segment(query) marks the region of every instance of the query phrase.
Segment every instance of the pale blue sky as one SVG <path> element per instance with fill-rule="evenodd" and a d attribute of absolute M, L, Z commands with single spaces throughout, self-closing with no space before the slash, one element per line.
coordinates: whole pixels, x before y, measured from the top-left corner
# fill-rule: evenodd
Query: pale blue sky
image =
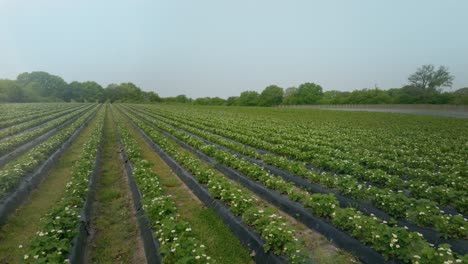
<path fill-rule="evenodd" d="M 183 94 L 193 97 L 238 95 L 243 90 L 261 90 L 269 84 L 277 84 L 285 88 L 309 81 L 319 83 L 326 90 L 351 90 L 378 86 L 384 88 L 399 87 L 405 84 L 408 76 L 423 64 L 447 65 L 455 77 L 454 88 L 468 87 L 468 1 L 455 1 L 404 0 L 392 1 L 377 0 L 307 1 L 241 0 L 233 1 L 211 0 L 124 1 L 82 0 L 0 0 L 0 78 L 14 79 L 20 72 L 41 70 L 62 76 L 67 81 L 95 80 L 102 85 L 131 81 L 147 91 L 153 90 L 164 96 Z"/>

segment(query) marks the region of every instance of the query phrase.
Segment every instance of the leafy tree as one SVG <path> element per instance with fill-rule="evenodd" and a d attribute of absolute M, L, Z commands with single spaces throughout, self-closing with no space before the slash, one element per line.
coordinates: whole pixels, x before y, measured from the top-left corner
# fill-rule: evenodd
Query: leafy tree
<path fill-rule="evenodd" d="M 23 101 L 23 92 L 21 88 L 15 81 L 9 80 L 1 80 L 0 78 L 0 102 L 19 102 Z"/>
<path fill-rule="evenodd" d="M 454 94 L 457 95 L 468 95 L 468 87 L 463 87 L 465 88 L 461 88 L 455 91 Z"/>
<path fill-rule="evenodd" d="M 350 92 L 343 92 L 335 90 L 330 90 L 332 91 L 327 91 L 323 93 L 323 97 L 322 98 L 319 102 L 321 104 L 344 104 L 348 103 L 349 95 L 350 97 Z"/>
<path fill-rule="evenodd" d="M 381 104 L 390 103 L 391 101 L 391 97 L 384 91 L 377 88 L 373 89 L 370 89 L 356 90 L 350 93 L 349 100 L 348 98 L 348 103 L 355 104 Z"/>
<path fill-rule="evenodd" d="M 25 86 L 21 88 L 23 92 L 24 96 L 23 102 L 46 102 L 51 101 L 51 98 L 49 97 L 42 97 L 39 93 L 38 83 L 32 82 L 30 83 L 29 83 Z"/>
<path fill-rule="evenodd" d="M 193 101 L 193 104 L 198 105 L 224 105 L 226 104 L 226 100 L 223 99 L 218 97 L 206 97 L 202 98 L 198 98 Z"/>
<path fill-rule="evenodd" d="M 70 98 L 68 89 L 68 85 L 62 78 L 58 76 L 52 75 L 46 72 L 42 72 L 38 71 L 40 72 L 23 73 L 17 76 L 17 82 L 22 88 L 33 82 L 37 84 L 36 89 L 38 89 L 37 94 L 42 97 L 48 97 L 52 99 L 57 99 L 65 101 L 70 101 Z"/>
<path fill-rule="evenodd" d="M 257 106 L 258 104 L 258 100 L 259 96 L 258 92 L 254 91 L 245 91 L 241 93 L 239 98 L 238 101 L 239 105 L 244 106 Z"/>
<path fill-rule="evenodd" d="M 263 90 L 259 96 L 258 100 L 260 106 L 273 106 L 281 104 L 281 103 L 283 99 L 283 95 L 284 93 L 282 88 L 278 86 L 274 85 L 270 85 Z"/>
<path fill-rule="evenodd" d="M 321 86 L 314 83 L 305 83 L 300 85 L 295 93 L 289 97 L 289 104 L 295 104 L 299 105 L 314 104 L 318 103 L 321 98 L 323 97 L 323 93 L 322 88 Z"/>
<path fill-rule="evenodd" d="M 286 88 L 284 92 L 284 98 L 287 98 L 294 95 L 297 92 L 298 88 L 296 87 L 288 87 L 290 88 Z"/>
<path fill-rule="evenodd" d="M 188 96 L 181 94 L 183 95 L 179 95 L 175 97 L 175 101 L 178 103 L 190 103 L 191 101 L 191 99 L 187 97 Z"/>
<path fill-rule="evenodd" d="M 192 99 L 187 97 L 186 95 L 179 95 L 175 97 L 168 97 L 163 99 L 163 102 L 170 103 L 191 103 L 192 101 Z"/>
<path fill-rule="evenodd" d="M 146 101 L 153 102 L 161 102 L 162 100 L 158 94 L 152 91 L 148 92 L 145 92 L 144 95 Z"/>
<path fill-rule="evenodd" d="M 237 96 L 230 96 L 232 97 L 228 97 L 226 101 L 226 105 L 231 106 L 235 106 L 239 105 L 239 97 Z"/>
<path fill-rule="evenodd" d="M 298 88 L 294 87 L 288 87 L 284 92 L 283 100 L 282 104 L 291 105 L 292 105 L 295 97 L 294 97 L 297 92 Z"/>
<path fill-rule="evenodd" d="M 72 101 L 83 102 L 105 102 L 105 96 L 103 87 L 97 83 L 92 81 L 82 82 L 77 82 L 75 81 L 69 84 L 70 98 Z"/>
<path fill-rule="evenodd" d="M 134 84 L 130 82 L 128 83 L 122 83 L 118 85 L 114 84 L 111 84 L 107 86 L 105 90 L 105 94 L 106 98 L 110 100 L 112 102 L 143 102 L 144 100 L 144 95 L 140 88 L 138 87 Z"/>
<path fill-rule="evenodd" d="M 102 86 L 97 83 L 93 81 L 88 81 L 83 83 L 83 93 L 84 101 L 89 102 L 101 102 L 105 101 L 104 98 L 104 90 Z"/>
<path fill-rule="evenodd" d="M 451 75 L 448 70 L 445 66 L 440 66 L 436 71 L 434 65 L 424 65 L 421 67 L 413 74 L 408 77 L 409 84 L 412 86 L 424 89 L 426 91 L 437 91 L 441 87 L 451 87 L 454 79 L 454 76 Z"/>
<path fill-rule="evenodd" d="M 461 104 L 468 105 L 468 87 L 467 87 L 456 90 L 453 94 L 453 97 L 451 103 L 457 104 Z"/>

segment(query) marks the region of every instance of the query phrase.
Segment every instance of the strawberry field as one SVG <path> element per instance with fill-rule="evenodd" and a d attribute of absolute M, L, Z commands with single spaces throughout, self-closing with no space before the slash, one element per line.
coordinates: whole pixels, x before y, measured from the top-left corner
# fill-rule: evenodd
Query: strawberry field
<path fill-rule="evenodd" d="M 136 251 L 149 263 L 356 263 L 468 263 L 468 122 L 464 119 L 397 114 L 270 108 L 207 107 L 157 104 L 51 104 L 0 104 L 0 243 L 0 262 L 60 263 L 66 261 L 77 263 L 95 262 L 93 252 L 99 246 L 101 218 L 110 222 L 125 214 L 123 228 L 133 225 L 138 232 L 131 235 L 141 246 L 128 250 L 135 260 Z M 38 210 L 32 230 L 10 231 L 10 226 L 30 206 L 34 212 L 34 197 L 48 197 L 42 187 L 67 155 L 72 157 L 72 166 L 64 170 L 68 177 L 54 188 L 63 191 Z M 128 202 L 108 214 L 100 213 L 100 194 L 116 193 L 100 184 L 106 172 L 124 185 L 121 194 Z M 206 209 L 212 218 L 195 214 L 186 208 L 188 204 L 194 211 Z M 14 242 L 7 237 L 24 237 L 23 242 Z M 116 166 L 112 170 L 105 169 L 110 162 Z M 211 226 L 215 230 L 207 235 Z"/>

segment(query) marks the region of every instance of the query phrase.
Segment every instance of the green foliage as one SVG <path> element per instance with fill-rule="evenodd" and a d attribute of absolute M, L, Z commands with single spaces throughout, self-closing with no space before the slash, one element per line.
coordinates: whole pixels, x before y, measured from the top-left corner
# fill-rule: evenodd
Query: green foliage
<path fill-rule="evenodd" d="M 215 97 L 207 97 L 192 99 L 183 94 L 173 97 L 162 98 L 154 91 L 147 92 L 143 91 L 133 83 L 110 84 L 105 89 L 97 83 L 92 81 L 80 82 L 74 81 L 68 84 L 60 77 L 44 72 L 21 73 L 16 80 L 0 80 L 0 102 L 102 102 L 154 103 L 158 102 L 203 105 L 252 106 L 298 105 L 321 104 L 447 104 L 468 105 L 468 88 L 463 88 L 453 92 L 442 92 L 440 87 L 450 87 L 454 79 L 446 67 L 441 66 L 436 70 L 433 65 L 424 65 L 408 78 L 410 84 L 403 87 L 384 90 L 377 88 L 355 90 L 351 92 L 333 90 L 324 92 L 320 85 L 307 82 L 295 87 L 290 87 L 284 90 L 276 85 L 271 85 L 265 88 L 260 94 L 255 91 L 244 91 L 238 96 L 233 96 L 226 99 Z"/>
<path fill-rule="evenodd" d="M 16 80 L 0 80 L 0 102 L 55 102 L 59 101 L 70 102 L 131 102 L 158 102 L 162 101 L 158 94 L 152 91 L 148 92 L 143 91 L 133 83 L 110 84 L 105 90 L 101 85 L 93 81 L 80 82 L 74 81 L 68 84 L 60 77 L 44 72 L 33 72 L 29 73 L 23 73 L 18 76 Z M 177 101 L 190 102 L 190 99 L 184 96 L 184 98 L 177 98 Z"/>
<path fill-rule="evenodd" d="M 288 88 L 288 95 L 285 104 L 296 105 L 317 104 L 323 96 L 323 92 L 321 86 L 314 83 L 305 83 L 300 85 L 297 89 Z"/>
<path fill-rule="evenodd" d="M 455 104 L 461 104 L 468 105 L 468 87 L 466 87 L 458 90 L 453 93 L 453 97 L 454 97 L 452 102 Z"/>
<path fill-rule="evenodd" d="M 332 91 L 327 91 L 323 93 L 323 96 L 321 100 L 320 99 L 320 104 L 343 104 L 347 103 L 347 100 L 350 94 L 350 92 L 343 92 L 335 90 L 330 90 Z"/>
<path fill-rule="evenodd" d="M 19 86 L 15 81 L 7 80 L 0 80 L 0 102 L 19 102 L 23 101 L 23 92 Z"/>
<path fill-rule="evenodd" d="M 106 95 L 106 97 L 110 99 L 111 102 L 141 102 L 145 99 L 143 93 L 139 87 L 138 87 L 134 84 L 130 82 L 128 83 L 123 83 L 119 85 L 113 84 L 107 85 L 109 86 L 105 89 Z"/>
<path fill-rule="evenodd" d="M 145 94 L 145 101 L 154 102 L 161 102 L 162 100 L 157 93 L 156 93 L 152 91 L 146 93 L 142 92 Z"/>
<path fill-rule="evenodd" d="M 351 197 L 368 202 L 387 212 L 390 216 L 408 221 L 420 226 L 433 228 L 446 238 L 466 238 L 468 223 L 462 215 L 449 215 L 440 210 L 437 200 L 446 193 L 458 190 L 461 194 L 449 197 L 465 197 L 466 183 L 462 181 L 467 160 L 452 147 L 448 147 L 450 140 L 444 140 L 444 148 L 428 146 L 435 138 L 429 139 L 426 133 L 438 118 L 415 118 L 409 123 L 401 122 L 408 117 L 394 116 L 395 120 L 386 120 L 381 123 L 378 115 L 361 115 L 354 117 L 354 113 L 310 115 L 308 119 L 289 109 L 236 109 L 242 115 L 230 115 L 230 111 L 226 109 L 218 112 L 200 108 L 164 106 L 140 106 L 124 107 L 131 118 L 143 129 L 154 126 L 160 129 L 249 178 L 303 205 L 317 217 L 325 218 L 338 228 L 381 253 L 385 258 L 398 260 L 405 264 L 420 259 L 427 263 L 460 262 L 463 257 L 452 253 L 445 245 L 433 246 L 420 234 L 396 225 L 396 221 L 392 219 L 386 221 L 373 215 L 367 215 L 353 208 L 342 208 L 334 194 L 321 194 L 304 191 L 278 176 L 270 174 L 263 167 L 235 155 L 235 151 L 283 169 Z M 227 182 L 213 179 L 211 175 L 203 178 L 203 182 L 207 182 L 213 196 L 233 206 L 231 210 L 242 217 L 244 221 L 258 229 L 266 242 L 265 249 L 280 254 L 288 254 L 285 250 L 291 248 L 287 241 L 291 241 L 291 237 L 278 227 L 276 219 L 270 212 L 243 204 L 247 199 L 241 196 L 241 192 L 229 188 Z M 427 199 L 412 191 L 410 184 L 424 181 L 431 184 L 423 188 L 431 198 Z M 193 172 L 197 176 L 206 173 L 196 162 L 180 159 L 194 168 Z M 319 173 L 308 169 L 305 164 L 312 164 L 326 171 Z M 403 130 L 417 128 L 425 135 L 421 137 Z M 384 132 L 391 123 L 398 124 L 389 134 Z M 251 146 L 270 152 L 270 155 L 258 153 Z M 436 173 L 434 163 L 444 164 Z M 231 150 L 224 150 L 209 142 L 218 144 Z M 365 145 L 370 150 L 364 150 L 358 145 Z M 453 188 L 440 185 L 448 182 Z M 405 175 L 404 182 L 398 175 Z M 435 194 L 436 187 L 443 187 Z M 440 131 L 440 125 L 432 128 Z M 175 153 L 178 160 L 182 155 Z M 257 120 L 269 120 L 263 123 Z"/>
<path fill-rule="evenodd" d="M 385 91 L 375 88 L 377 89 L 370 89 L 356 90 L 350 93 L 348 100 L 348 103 L 355 104 L 382 104 L 391 103 L 391 98 Z"/>
<path fill-rule="evenodd" d="M 209 97 L 206 97 L 202 98 L 198 98 L 193 101 L 193 104 L 198 105 L 226 105 L 226 100 L 223 99 L 218 97 L 212 97 L 214 98 Z"/>
<path fill-rule="evenodd" d="M 192 99 L 187 97 L 186 95 L 179 95 L 175 97 L 168 97 L 163 99 L 162 102 L 171 103 L 188 103 L 192 102 Z"/>
<path fill-rule="evenodd" d="M 68 94 L 69 100 L 80 102 L 104 102 L 104 91 L 103 87 L 96 83 L 91 81 L 84 82 L 80 83 L 75 81 L 69 84 Z"/>
<path fill-rule="evenodd" d="M 273 106 L 281 104 L 281 103 L 283 99 L 283 95 L 284 93 L 282 88 L 278 86 L 274 85 L 269 85 L 271 86 L 266 87 L 259 96 L 258 100 L 258 104 L 261 106 Z"/>
<path fill-rule="evenodd" d="M 239 97 L 235 96 L 231 96 L 233 97 L 228 97 L 228 99 L 226 101 L 226 105 L 231 106 L 235 106 L 239 105 Z"/>
<path fill-rule="evenodd" d="M 417 70 L 416 72 L 408 77 L 408 80 L 411 86 L 419 87 L 427 91 L 435 91 L 442 87 L 451 87 L 454 79 L 454 76 L 451 75 L 448 70 L 445 66 L 440 66 L 436 71 L 434 65 L 424 65 Z"/>
<path fill-rule="evenodd" d="M 36 83 L 37 95 L 43 97 L 50 98 L 54 101 L 70 101 L 68 84 L 59 76 L 52 75 L 46 72 L 33 72 L 29 73 L 23 73 L 17 76 L 17 84 L 24 87 L 32 83 Z"/>
<path fill-rule="evenodd" d="M 97 116 L 98 124 L 93 133 L 83 146 L 83 149 L 79 159 L 75 162 L 72 168 L 72 179 L 66 184 L 66 192 L 64 196 L 41 220 L 41 228 L 31 242 L 29 253 L 24 256 L 25 263 L 64 263 L 68 258 L 71 251 L 72 242 L 79 232 L 78 227 L 82 220 L 81 215 L 89 189 L 90 178 L 96 164 L 97 151 L 102 138 L 102 130 L 104 123 L 104 111 L 100 111 Z"/>
<path fill-rule="evenodd" d="M 240 94 L 238 101 L 238 102 L 240 106 L 257 106 L 258 104 L 259 95 L 258 92 L 254 91 L 245 91 Z"/>

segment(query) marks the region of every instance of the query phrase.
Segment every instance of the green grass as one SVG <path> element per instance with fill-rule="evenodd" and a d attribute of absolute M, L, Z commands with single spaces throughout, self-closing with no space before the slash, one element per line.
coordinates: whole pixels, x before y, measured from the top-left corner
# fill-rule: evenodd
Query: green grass
<path fill-rule="evenodd" d="M 98 175 L 96 194 L 92 222 L 92 229 L 94 233 L 89 246 L 89 258 L 92 263 L 141 263 L 146 261 L 143 250 L 140 246 L 138 229 L 134 215 L 134 210 L 129 193 L 129 189 L 124 172 L 122 162 L 118 153 L 119 149 L 118 140 L 113 121 L 109 110 L 105 122 L 103 147 L 100 168 Z"/>
<path fill-rule="evenodd" d="M 0 263 L 20 263 L 27 249 L 32 238 L 40 227 L 40 218 L 49 211 L 64 194 L 66 184 L 71 178 L 71 173 L 70 169 L 81 153 L 83 144 L 84 144 L 96 125 L 96 119 L 93 119 L 87 127 L 82 132 L 57 161 L 44 180 L 31 194 L 29 198 L 7 221 L 0 229 Z M 18 247 L 22 244 L 22 248 Z"/>
<path fill-rule="evenodd" d="M 160 181 L 167 193 L 171 195 L 175 202 L 182 218 L 191 224 L 193 233 L 205 244 L 208 254 L 223 263 L 253 263 L 248 251 L 240 242 L 213 210 L 205 207 L 176 176 L 162 159 L 151 149 L 140 135 L 135 131 L 133 127 L 128 126 L 130 132 L 137 141 L 141 147 L 143 158 L 152 163 L 152 168 L 160 177 Z"/>

